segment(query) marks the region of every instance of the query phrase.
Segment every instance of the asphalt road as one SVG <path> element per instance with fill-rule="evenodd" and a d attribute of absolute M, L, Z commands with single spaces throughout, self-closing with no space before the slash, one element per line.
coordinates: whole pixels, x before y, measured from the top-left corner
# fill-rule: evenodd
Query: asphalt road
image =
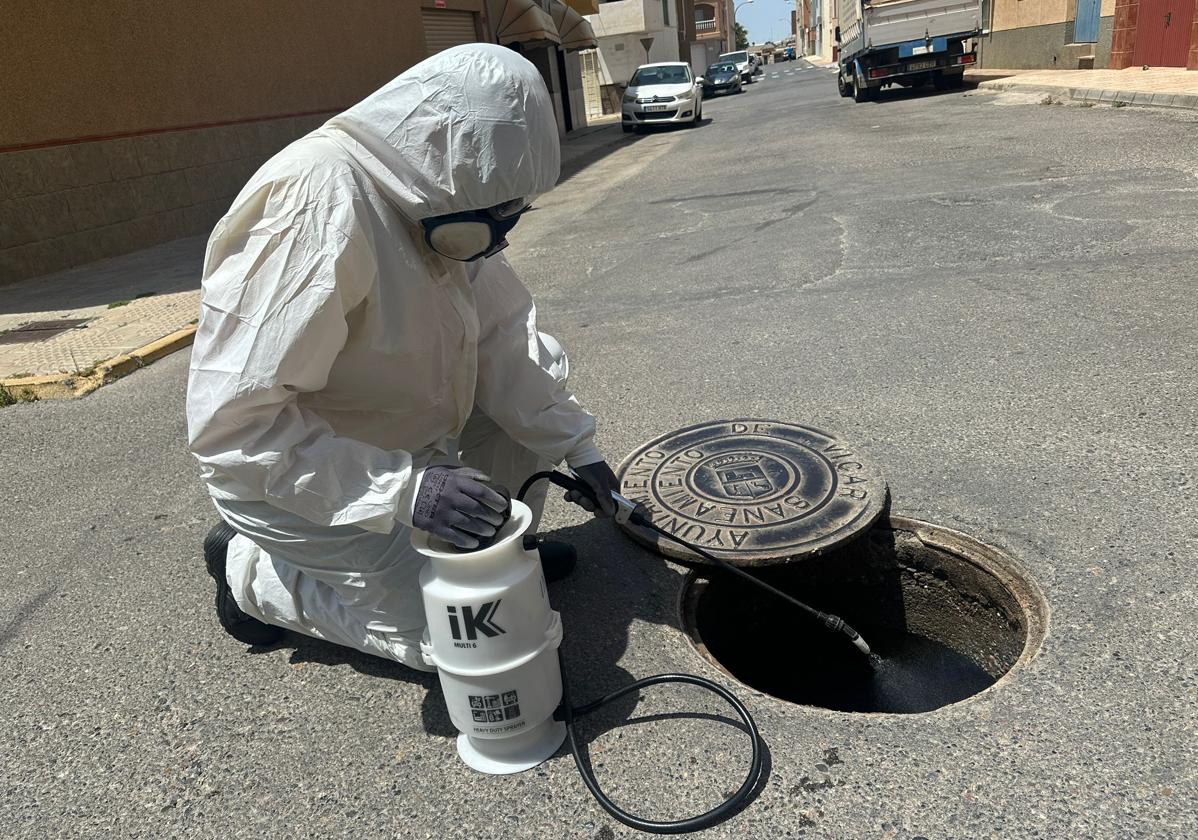
<path fill-rule="evenodd" d="M 827 428 L 867 446 L 890 478 L 895 511 L 958 528 L 1013 552 L 1045 593 L 1051 610 L 1047 637 L 1036 660 L 975 700 L 920 716 L 846 715 L 788 705 L 739 687 L 769 742 L 769 775 L 755 804 L 705 837 L 1101 838 L 1198 836 L 1196 712 L 1196 351 L 1198 234 L 1198 114 L 1049 105 L 1006 95 L 897 93 L 865 105 L 837 98 L 832 73 L 790 64 L 738 96 L 707 102 L 703 126 L 622 138 L 544 198 L 517 230 L 511 255 L 537 297 L 543 325 L 569 348 L 577 394 L 600 418 L 601 445 L 614 462 L 652 436 L 705 418 L 769 416 Z M 199 546 L 213 517 L 183 441 L 184 353 L 78 401 L 0 409 L 4 602 L 0 602 L 0 833 L 8 837 L 314 837 L 609 838 L 632 835 L 593 805 L 567 755 L 518 777 L 483 778 L 460 766 L 435 681 L 381 661 L 294 636 L 273 649 L 247 651 L 218 631 Z M 675 607 L 683 574 L 557 501 L 543 525 L 579 545 L 584 560 L 575 576 L 550 591 L 565 620 L 568 673 L 576 698 L 588 698 L 632 678 L 675 669 L 718 677 L 680 633 Z M 600 777 L 621 804 L 663 818 L 709 807 L 743 775 L 746 743 L 735 729 L 709 720 L 662 719 L 620 728 L 622 720 L 689 708 L 719 714 L 720 706 L 686 690 L 662 689 L 602 714 L 585 726 Z M 762 639 L 787 667 L 788 640 Z"/>

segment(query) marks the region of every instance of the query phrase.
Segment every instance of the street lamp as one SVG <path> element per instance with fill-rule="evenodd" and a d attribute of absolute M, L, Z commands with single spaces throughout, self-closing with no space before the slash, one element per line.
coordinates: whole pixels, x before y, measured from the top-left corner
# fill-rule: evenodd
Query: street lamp
<path fill-rule="evenodd" d="M 732 48 L 737 49 L 736 38 L 736 13 L 742 6 L 752 4 L 755 0 L 742 0 L 742 2 L 735 4 L 732 15 L 732 24 L 731 31 L 733 42 Z"/>

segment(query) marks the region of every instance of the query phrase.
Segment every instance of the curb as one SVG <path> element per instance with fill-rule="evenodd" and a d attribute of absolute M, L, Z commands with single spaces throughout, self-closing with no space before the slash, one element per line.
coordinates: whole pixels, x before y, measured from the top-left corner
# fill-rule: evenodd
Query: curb
<path fill-rule="evenodd" d="M 1119 103 L 1126 105 L 1161 107 L 1198 110 L 1198 94 L 1156 93 L 1141 91 L 1117 91 L 1108 89 L 1082 88 L 1012 81 L 1000 79 L 980 81 L 977 86 L 980 90 L 1040 93 L 1065 97 L 1077 101 L 1105 104 Z"/>
<path fill-rule="evenodd" d="M 70 399 L 84 396 L 106 385 L 181 349 L 193 343 L 196 330 L 196 325 L 189 325 L 166 336 L 151 342 L 126 354 L 119 355 L 97 365 L 87 373 L 65 373 L 16 378 L 0 379 L 0 385 L 19 401 Z"/>

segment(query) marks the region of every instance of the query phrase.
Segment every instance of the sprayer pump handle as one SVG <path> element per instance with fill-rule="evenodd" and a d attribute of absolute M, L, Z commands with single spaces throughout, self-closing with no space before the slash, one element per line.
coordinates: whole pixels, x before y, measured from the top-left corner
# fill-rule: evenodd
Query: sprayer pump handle
<path fill-rule="evenodd" d="M 505 507 L 501 513 L 502 521 L 496 529 L 495 534 L 490 537 L 478 538 L 478 546 L 470 550 L 475 551 L 490 547 L 496 540 L 511 516 L 512 510 L 512 499 L 510 491 L 504 486 L 490 479 L 484 480 L 478 482 L 493 490 L 505 499 Z"/>

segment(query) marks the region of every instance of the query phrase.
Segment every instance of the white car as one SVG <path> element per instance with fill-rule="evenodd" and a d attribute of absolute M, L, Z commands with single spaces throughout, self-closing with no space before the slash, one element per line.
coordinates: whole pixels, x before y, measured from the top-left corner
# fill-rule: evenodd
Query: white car
<path fill-rule="evenodd" d="M 737 67 L 741 74 L 742 83 L 749 84 L 753 82 L 753 76 L 756 70 L 756 66 L 747 50 L 741 50 L 722 54 L 718 58 L 718 63 L 734 63 Z"/>
<path fill-rule="evenodd" d="M 702 77 L 694 77 L 688 64 L 680 62 L 645 64 L 634 73 L 624 93 L 622 105 L 622 128 L 626 133 L 647 125 L 685 123 L 691 125 L 698 124 L 702 117 Z"/>

